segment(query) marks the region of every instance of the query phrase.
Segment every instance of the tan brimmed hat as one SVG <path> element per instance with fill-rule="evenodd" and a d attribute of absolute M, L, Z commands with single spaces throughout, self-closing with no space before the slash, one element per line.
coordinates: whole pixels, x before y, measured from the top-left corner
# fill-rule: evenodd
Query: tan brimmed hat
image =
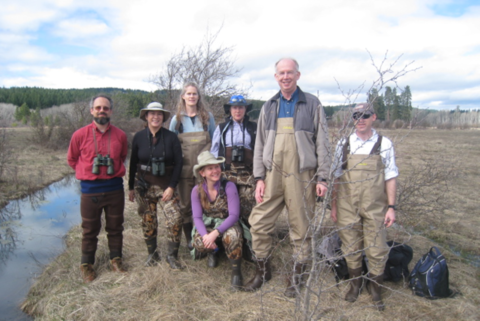
<path fill-rule="evenodd" d="M 146 116 L 147 111 L 162 111 L 164 115 L 163 123 L 164 123 L 169 119 L 171 112 L 163 108 L 162 104 L 161 104 L 158 102 L 152 102 L 144 108 L 140 110 L 140 114 L 139 118 L 145 121 L 146 121 L 145 114 Z"/>
<path fill-rule="evenodd" d="M 198 155 L 197 160 L 198 164 L 194 166 L 193 171 L 194 176 L 200 181 L 204 180 L 203 179 L 199 173 L 200 170 L 204 167 L 208 165 L 219 164 L 224 162 L 225 158 L 224 157 L 220 157 L 216 158 L 215 157 L 210 151 L 204 151 Z"/>

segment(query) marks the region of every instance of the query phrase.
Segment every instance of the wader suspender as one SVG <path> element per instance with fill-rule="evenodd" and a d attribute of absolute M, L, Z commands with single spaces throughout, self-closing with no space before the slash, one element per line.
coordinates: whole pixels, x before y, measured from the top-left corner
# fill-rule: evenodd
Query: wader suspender
<path fill-rule="evenodd" d="M 95 130 L 93 127 L 92 130 L 94 141 L 95 149 L 95 153 L 96 157 L 98 155 L 98 151 L 96 137 Z M 108 149 L 108 157 L 110 154 L 110 149 L 111 135 L 111 131 L 109 128 L 108 133 L 109 131 Z"/>
<path fill-rule="evenodd" d="M 183 133 L 183 124 L 182 126 L 181 120 L 176 122 L 178 123 L 176 124 L 175 129 L 179 134 Z M 204 131 L 208 131 L 208 125 L 205 125 L 204 123 L 203 127 Z M 183 119 L 183 116 L 182 117 Z"/>
<path fill-rule="evenodd" d="M 348 137 L 346 142 L 343 146 L 342 161 L 342 169 L 345 170 L 347 169 L 347 155 L 350 154 L 350 142 L 349 144 L 350 137 Z M 374 145 L 370 153 L 370 155 L 380 155 L 381 148 L 382 136 L 378 134 L 378 138 L 377 141 Z"/>

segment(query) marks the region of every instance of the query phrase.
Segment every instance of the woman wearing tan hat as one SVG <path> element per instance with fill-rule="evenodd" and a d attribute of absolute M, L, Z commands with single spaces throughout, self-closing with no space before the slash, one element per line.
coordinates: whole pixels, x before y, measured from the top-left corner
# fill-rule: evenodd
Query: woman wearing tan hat
<path fill-rule="evenodd" d="M 197 161 L 197 157 L 202 151 L 209 150 L 211 146 L 211 141 L 215 127 L 215 122 L 212 114 L 208 112 L 204 103 L 198 86 L 194 83 L 190 82 L 185 84 L 178 100 L 176 115 L 172 118 L 169 129 L 173 132 L 177 134 L 182 146 L 183 158 L 183 166 L 178 187 L 181 205 L 181 211 L 184 221 L 183 227 L 188 247 L 191 249 L 192 218 L 190 196 L 192 189 L 195 184 L 195 180 L 192 174 L 192 170 Z"/>
<path fill-rule="evenodd" d="M 160 103 L 153 102 L 140 111 L 140 118 L 147 122 L 147 128 L 136 133 L 133 139 L 129 173 L 129 200 L 133 202 L 136 198 L 138 205 L 138 212 L 142 219 L 142 227 L 148 251 L 148 256 L 145 266 L 151 266 L 157 264 L 160 260 L 159 252 L 157 246 L 158 223 L 157 218 L 157 204 L 164 215 L 167 228 L 168 250 L 166 259 L 172 269 L 184 269 L 177 258 L 181 237 L 181 229 L 183 222 L 179 206 L 179 200 L 175 190 L 179 180 L 182 167 L 182 151 L 178 137 L 174 133 L 161 126 L 169 118 L 170 112 L 164 109 Z"/>
<path fill-rule="evenodd" d="M 232 270 L 231 283 L 232 289 L 237 290 L 243 286 L 243 279 L 241 271 L 242 250 L 243 238 L 243 230 L 239 223 L 240 206 L 238 193 L 235 184 L 226 180 L 222 180 L 222 172 L 220 164 L 224 162 L 226 158 L 220 157 L 216 158 L 208 151 L 204 151 L 198 157 L 198 164 L 194 166 L 193 171 L 195 176 L 199 182 L 192 190 L 191 196 L 193 219 L 195 225 L 195 229 L 193 240 L 193 245 L 196 251 L 203 253 L 208 253 L 207 266 L 213 268 L 217 266 L 217 254 L 219 242 L 223 244 L 227 256 L 231 262 Z"/>

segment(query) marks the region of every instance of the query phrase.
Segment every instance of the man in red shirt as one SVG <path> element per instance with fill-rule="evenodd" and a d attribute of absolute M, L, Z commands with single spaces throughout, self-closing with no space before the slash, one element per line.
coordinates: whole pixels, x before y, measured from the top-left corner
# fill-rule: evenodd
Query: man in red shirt
<path fill-rule="evenodd" d="M 110 261 L 112 270 L 118 272 L 126 272 L 122 265 L 122 254 L 124 211 L 125 199 L 124 195 L 123 178 L 126 170 L 124 164 L 127 154 L 127 142 L 126 133 L 109 123 L 113 110 L 113 103 L 110 97 L 103 95 L 97 95 L 90 101 L 90 112 L 94 119 L 92 123 L 76 131 L 72 136 L 67 156 L 68 164 L 76 171 L 76 178 L 81 181 L 81 209 L 83 236 L 82 241 L 82 254 L 80 270 L 83 279 L 87 284 L 95 279 L 96 274 L 93 268 L 99 233 L 101 228 L 101 213 L 105 212 L 107 238 L 110 252 Z"/>

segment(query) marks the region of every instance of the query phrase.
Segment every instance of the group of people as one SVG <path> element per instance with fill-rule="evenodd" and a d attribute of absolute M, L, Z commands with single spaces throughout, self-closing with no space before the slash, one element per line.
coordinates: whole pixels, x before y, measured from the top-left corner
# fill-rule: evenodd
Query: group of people
<path fill-rule="evenodd" d="M 286 207 L 293 254 L 285 295 L 292 298 L 298 295 L 312 255 L 311 240 L 316 197 L 327 197 L 328 187 L 333 185 L 331 217 L 337 224 L 351 279 L 345 299 L 351 302 L 356 300 L 362 288 L 361 258 L 363 249 L 369 261 L 369 291 L 377 308 L 384 310 L 381 294 L 383 272 L 388 252 L 385 229 L 395 222 L 395 199 L 397 170 L 391 141 L 377 134 L 372 125 L 377 117 L 370 103 L 358 104 L 352 114 L 356 132 L 339 142 L 332 158 L 330 150 L 326 116 L 318 98 L 301 90 L 297 83 L 301 76 L 297 61 L 291 58 L 282 58 L 275 65 L 275 78 L 281 90 L 262 106 L 257 123 L 250 121 L 247 114 L 253 107 L 240 95 L 233 95 L 225 106 L 226 120 L 215 127 L 213 115 L 207 111 L 197 84 L 189 83 L 184 85 L 168 130 L 162 125 L 170 119 L 171 112 L 155 101 L 140 111 L 140 118 L 146 122 L 145 128 L 134 135 L 129 165 L 128 199 L 137 203 L 148 254 L 145 265 L 153 266 L 162 260 L 157 246 L 158 230 L 157 207 L 163 212 L 166 227 L 167 247 L 166 260 L 173 271 L 185 268 L 178 258 L 182 232 L 194 258 L 207 256 L 207 267 L 215 268 L 219 249 L 224 250 L 232 266 L 231 287 L 236 290 L 256 291 L 271 279 L 272 234 L 279 216 Z M 90 111 L 94 119 L 92 123 L 76 131 L 72 137 L 68 153 L 68 163 L 75 171 L 81 185 L 82 253 L 80 271 L 85 282 L 92 282 L 96 276 L 94 268 L 97 239 L 101 226 L 101 212 L 105 212 L 106 229 L 112 270 L 125 274 L 122 262 L 122 243 L 124 196 L 123 177 L 126 171 L 124 164 L 127 156 L 127 141 L 125 133 L 109 123 L 114 108 L 112 99 L 100 94 L 91 100 Z M 240 263 L 246 253 L 256 264 L 255 276 L 244 284 Z"/>

